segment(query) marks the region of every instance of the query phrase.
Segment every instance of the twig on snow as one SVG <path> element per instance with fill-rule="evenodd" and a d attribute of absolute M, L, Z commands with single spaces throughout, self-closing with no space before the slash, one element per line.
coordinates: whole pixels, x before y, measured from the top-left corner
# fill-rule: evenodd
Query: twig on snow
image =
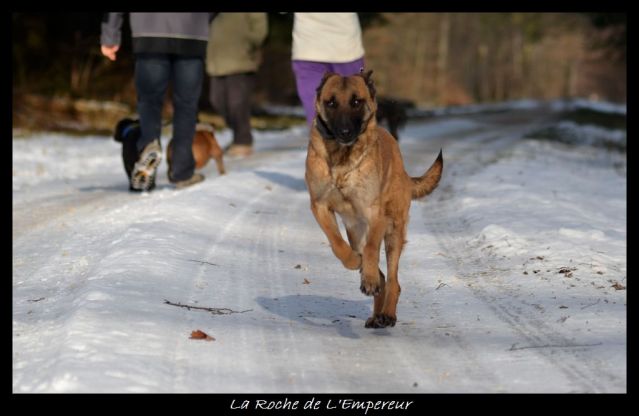
<path fill-rule="evenodd" d="M 228 308 L 215 308 L 195 306 L 191 305 L 187 305 L 179 303 L 174 303 L 169 301 L 165 299 L 163 303 L 174 306 L 186 308 L 189 310 L 193 309 L 202 310 L 210 312 L 215 315 L 226 315 L 236 313 L 242 313 L 252 311 L 252 309 L 241 311 L 235 311 Z"/>
<path fill-rule="evenodd" d="M 217 264 L 208 262 L 199 260 L 189 259 L 188 260 L 188 261 L 195 262 L 202 264 L 206 264 L 214 266 L 220 266 Z"/>
<path fill-rule="evenodd" d="M 584 347 L 588 347 L 601 345 L 604 343 L 601 342 L 593 344 L 574 344 L 558 345 L 554 344 L 538 345 L 519 347 L 515 347 L 518 343 L 513 344 L 507 351 L 511 351 L 527 349 L 538 348 L 569 348 Z"/>
<path fill-rule="evenodd" d="M 600 299 L 597 300 L 597 301 L 591 304 L 586 305 L 580 308 L 582 309 L 582 310 L 588 307 L 593 306 L 597 304 L 602 300 Z"/>

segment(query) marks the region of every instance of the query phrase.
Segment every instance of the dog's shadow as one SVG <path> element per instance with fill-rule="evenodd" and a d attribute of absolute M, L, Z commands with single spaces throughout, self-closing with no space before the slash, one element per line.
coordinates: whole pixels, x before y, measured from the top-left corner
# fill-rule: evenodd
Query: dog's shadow
<path fill-rule="evenodd" d="M 361 338 L 354 330 L 352 325 L 363 325 L 371 312 L 370 300 L 366 299 L 356 301 L 332 297 L 311 295 L 288 295 L 275 298 L 259 297 L 255 300 L 261 307 L 272 313 L 297 322 L 320 328 L 334 328 L 341 336 L 349 338 Z"/>
<path fill-rule="evenodd" d="M 255 170 L 254 173 L 259 176 L 264 178 L 274 183 L 281 185 L 298 192 L 306 191 L 306 186 L 305 182 L 303 178 L 298 178 L 290 175 L 277 172 L 257 170 Z"/>

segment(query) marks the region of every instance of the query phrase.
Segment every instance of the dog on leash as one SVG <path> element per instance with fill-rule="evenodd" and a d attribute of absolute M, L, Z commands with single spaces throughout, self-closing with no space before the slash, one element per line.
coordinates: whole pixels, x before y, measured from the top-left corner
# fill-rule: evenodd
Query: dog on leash
<path fill-rule="evenodd" d="M 221 175 L 225 174 L 225 169 L 223 161 L 223 151 L 216 139 L 213 127 L 207 124 L 199 123 L 196 126 L 196 132 L 193 140 L 192 149 L 193 155 L 196 163 L 195 168 L 200 169 L 204 167 L 208 162 L 211 159 L 215 160 L 219 174 Z M 167 147 L 167 160 L 170 170 L 173 148 L 173 141 L 171 140 Z"/>
<path fill-rule="evenodd" d="M 220 174 L 224 174 L 225 170 L 223 160 L 223 152 L 215 137 L 213 128 L 209 125 L 198 123 L 193 141 L 192 150 L 196 164 L 195 168 L 199 169 L 205 166 L 211 158 L 217 162 L 217 169 Z M 122 144 L 122 159 L 125 170 L 130 183 L 132 170 L 139 157 L 139 153 L 136 146 L 137 141 L 141 134 L 139 119 L 125 118 L 117 123 L 114 133 L 114 140 Z M 167 147 L 167 160 L 170 168 L 172 153 L 172 140 Z M 155 186 L 155 174 L 151 179 L 151 184 L 148 190 L 152 190 Z M 139 191 L 130 185 L 128 190 L 135 191 Z"/>
<path fill-rule="evenodd" d="M 435 189 L 442 175 L 443 161 L 441 149 L 436 160 L 421 177 L 411 177 L 405 171 L 398 143 L 387 130 L 377 125 L 376 114 L 377 107 L 374 84 L 371 78 L 372 71 L 345 77 L 335 73 L 326 73 L 317 89 L 316 112 L 307 153 L 305 179 L 309 191 L 312 213 L 328 239 L 333 252 L 347 269 L 359 270 L 361 279 L 360 290 L 365 294 L 374 297 L 373 312 L 364 325 L 368 328 L 394 326 L 397 320 L 396 309 L 401 289 L 398 280 L 399 259 L 405 242 L 411 200 L 423 197 Z M 387 261 L 387 279 L 378 266 L 382 239 L 384 241 Z M 342 237 L 335 214 L 340 216 L 345 226 L 348 243 Z"/>

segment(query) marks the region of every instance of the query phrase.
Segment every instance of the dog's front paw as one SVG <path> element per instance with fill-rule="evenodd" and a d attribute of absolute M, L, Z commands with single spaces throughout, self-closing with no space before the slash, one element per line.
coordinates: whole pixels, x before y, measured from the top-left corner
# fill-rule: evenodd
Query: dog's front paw
<path fill-rule="evenodd" d="M 364 276 L 362 276 L 361 282 L 360 289 L 365 295 L 370 296 L 376 296 L 380 294 L 383 287 L 379 278 L 375 279 L 369 279 Z"/>
<path fill-rule="evenodd" d="M 361 268 L 362 262 L 362 256 L 358 253 L 354 251 L 351 251 L 351 253 L 347 259 L 343 261 L 343 263 L 344 267 L 350 270 L 356 270 Z"/>
<path fill-rule="evenodd" d="M 365 324 L 365 328 L 384 328 L 389 326 L 394 327 L 396 323 L 397 317 L 383 314 L 375 315 L 368 318 Z"/>
<path fill-rule="evenodd" d="M 378 268 L 378 275 L 374 277 L 366 275 L 360 268 L 361 278 L 361 282 L 360 289 L 365 295 L 372 296 L 378 296 L 384 288 L 385 281 L 385 277 L 383 273 Z"/>

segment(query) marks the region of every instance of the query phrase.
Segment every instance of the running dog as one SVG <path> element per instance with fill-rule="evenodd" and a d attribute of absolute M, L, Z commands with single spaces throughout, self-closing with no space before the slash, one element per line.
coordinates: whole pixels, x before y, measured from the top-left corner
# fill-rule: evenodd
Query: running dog
<path fill-rule="evenodd" d="M 345 77 L 335 73 L 326 73 L 318 86 L 315 105 L 317 114 L 313 124 L 306 160 L 305 182 L 309 191 L 312 213 L 328 239 L 333 252 L 346 268 L 360 271 L 361 281 L 360 289 L 365 295 L 374 296 L 373 312 L 364 325 L 368 328 L 394 326 L 397 320 L 396 309 L 401 289 L 398 280 L 399 259 L 406 239 L 406 231 L 411 200 L 423 197 L 435 189 L 442 175 L 443 161 L 441 149 L 433 165 L 420 177 L 411 177 L 406 173 L 397 141 L 383 128 L 377 125 L 376 114 L 377 107 L 374 84 L 371 78 L 372 71 Z M 385 243 L 388 281 L 378 266 L 382 239 Z M 335 214 L 339 214 L 345 226 L 348 244 L 341 235 Z"/>
<path fill-rule="evenodd" d="M 195 169 L 201 169 L 206 165 L 210 159 L 214 159 L 216 163 L 218 172 L 221 175 L 225 174 L 225 169 L 223 161 L 223 150 L 219 145 L 214 134 L 213 127 L 207 124 L 198 123 L 196 127 L 196 132 L 193 141 L 192 148 L 193 154 L 196 164 Z M 172 155 L 172 141 L 170 141 L 167 147 L 167 160 L 170 170 Z"/>

